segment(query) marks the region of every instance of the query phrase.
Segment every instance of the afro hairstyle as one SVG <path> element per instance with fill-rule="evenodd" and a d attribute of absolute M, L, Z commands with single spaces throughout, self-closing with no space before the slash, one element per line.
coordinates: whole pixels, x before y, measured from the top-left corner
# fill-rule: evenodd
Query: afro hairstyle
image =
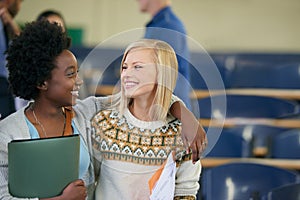
<path fill-rule="evenodd" d="M 35 21 L 26 24 L 20 35 L 13 39 L 6 52 L 7 56 L 7 66 L 9 73 L 8 79 L 10 83 L 10 86 L 14 95 L 27 100 L 35 99 L 39 93 L 37 86 L 41 86 L 45 81 L 51 78 L 51 72 L 55 67 L 55 60 L 63 51 L 69 49 L 72 40 L 64 33 L 59 25 L 55 23 L 51 23 L 45 20 L 40 21 Z"/>

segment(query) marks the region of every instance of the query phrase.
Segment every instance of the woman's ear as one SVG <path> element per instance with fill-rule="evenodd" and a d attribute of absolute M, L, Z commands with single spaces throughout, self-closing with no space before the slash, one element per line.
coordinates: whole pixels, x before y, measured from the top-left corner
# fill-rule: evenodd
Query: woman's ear
<path fill-rule="evenodd" d="M 44 81 L 43 83 L 36 87 L 39 89 L 42 90 L 47 90 L 48 89 L 48 85 L 47 81 Z"/>

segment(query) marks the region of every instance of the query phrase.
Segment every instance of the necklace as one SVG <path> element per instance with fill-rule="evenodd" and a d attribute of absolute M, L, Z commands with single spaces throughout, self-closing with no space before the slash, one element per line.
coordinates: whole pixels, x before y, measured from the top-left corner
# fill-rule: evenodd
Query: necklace
<path fill-rule="evenodd" d="M 35 120 L 38 125 L 40 126 L 45 137 L 48 137 L 44 127 L 41 122 L 40 122 L 36 116 L 35 112 L 34 111 L 33 107 L 32 105 L 31 109 Z M 66 123 L 66 118 L 64 114 L 64 128 L 63 126 L 62 136 L 64 136 L 65 129 Z"/>

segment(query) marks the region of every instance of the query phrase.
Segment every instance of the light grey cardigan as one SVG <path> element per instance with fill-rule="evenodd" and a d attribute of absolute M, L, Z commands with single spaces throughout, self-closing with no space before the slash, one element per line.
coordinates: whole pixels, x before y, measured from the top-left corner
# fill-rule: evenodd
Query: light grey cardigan
<path fill-rule="evenodd" d="M 8 191 L 8 152 L 7 147 L 8 143 L 12 140 L 19 139 L 29 139 L 30 135 L 28 127 L 25 120 L 26 116 L 25 117 L 24 111 L 28 105 L 23 108 L 12 114 L 0 122 L 0 199 L 5 200 L 13 200 L 17 199 L 19 200 L 22 198 L 16 198 L 11 196 Z M 108 101 L 108 97 L 90 97 L 84 100 L 77 100 L 77 104 L 73 107 L 75 112 L 75 116 L 73 120 L 80 134 L 89 150 L 89 153 L 92 154 L 91 135 L 91 131 L 90 120 L 97 112 L 106 107 Z M 88 188 L 88 199 L 93 199 L 94 190 L 95 186 L 95 172 L 99 173 L 99 169 L 95 169 L 95 166 L 99 166 L 95 162 L 93 155 L 90 155 L 92 161 L 89 167 L 88 171 L 83 178 L 85 183 Z"/>

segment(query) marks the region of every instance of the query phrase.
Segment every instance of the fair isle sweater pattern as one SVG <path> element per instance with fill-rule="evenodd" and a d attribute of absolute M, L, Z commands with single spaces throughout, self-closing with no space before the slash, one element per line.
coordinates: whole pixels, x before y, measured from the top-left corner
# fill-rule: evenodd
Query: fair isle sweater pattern
<path fill-rule="evenodd" d="M 153 129 L 140 128 L 133 125 L 123 116 L 119 118 L 119 114 L 117 111 L 105 110 L 98 113 L 92 120 L 92 125 L 95 130 L 92 137 L 93 142 L 93 146 L 96 150 L 101 152 L 102 158 L 110 160 L 116 160 L 145 165 L 161 165 L 166 159 L 173 149 L 176 153 L 176 158 L 181 160 L 184 153 L 184 146 L 181 137 L 181 123 L 178 119 L 173 119 L 161 127 Z"/>

